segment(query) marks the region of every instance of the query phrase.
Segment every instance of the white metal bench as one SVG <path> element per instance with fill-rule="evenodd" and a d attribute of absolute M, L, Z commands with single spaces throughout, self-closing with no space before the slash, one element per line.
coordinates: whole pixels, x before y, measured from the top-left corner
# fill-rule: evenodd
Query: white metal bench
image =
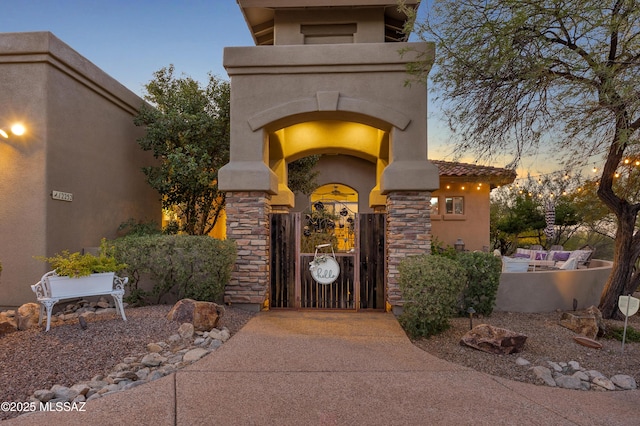
<path fill-rule="evenodd" d="M 40 313 L 39 324 L 41 324 L 46 308 L 47 320 L 46 331 L 50 330 L 52 307 L 61 300 L 104 295 L 111 295 L 114 300 L 117 312 L 121 315 L 123 320 L 126 321 L 123 304 L 124 287 L 128 281 L 128 277 L 123 278 L 119 277 L 112 272 L 107 273 L 95 274 L 88 276 L 71 278 L 66 276 L 58 276 L 54 271 L 50 271 L 43 275 L 40 281 L 31 287 L 32 291 L 36 294 L 37 300 L 40 304 Z"/>

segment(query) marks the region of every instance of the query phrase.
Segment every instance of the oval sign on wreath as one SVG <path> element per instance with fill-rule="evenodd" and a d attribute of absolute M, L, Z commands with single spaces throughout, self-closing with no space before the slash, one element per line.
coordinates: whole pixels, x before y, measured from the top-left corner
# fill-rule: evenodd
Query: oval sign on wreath
<path fill-rule="evenodd" d="M 322 244 L 315 247 L 316 249 L 313 261 L 310 262 L 309 269 L 314 280 L 320 284 L 331 284 L 336 280 L 340 272 L 340 266 L 335 258 L 335 254 L 332 247 L 331 255 L 322 253 L 318 255 L 318 249 L 329 247 L 331 247 L 331 244 Z"/>

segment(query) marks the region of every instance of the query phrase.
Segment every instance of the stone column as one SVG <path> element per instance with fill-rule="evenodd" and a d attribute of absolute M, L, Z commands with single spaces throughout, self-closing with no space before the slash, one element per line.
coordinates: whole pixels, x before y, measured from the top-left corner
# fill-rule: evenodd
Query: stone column
<path fill-rule="evenodd" d="M 402 308 L 403 302 L 399 286 L 399 264 L 406 256 L 430 253 L 431 245 L 430 201 L 431 191 L 395 191 L 387 194 L 387 228 L 386 239 L 387 261 L 387 300 L 392 307 L 394 313 L 399 314 Z"/>
<path fill-rule="evenodd" d="M 269 218 L 271 197 L 267 192 L 259 191 L 252 192 L 236 191 L 227 193 L 226 198 L 227 232 L 227 239 L 235 240 L 238 250 L 238 257 L 232 273 L 232 277 L 225 290 L 225 303 L 237 304 L 241 307 L 254 311 L 260 310 L 268 296 L 269 284 L 269 248 L 270 226 Z"/>

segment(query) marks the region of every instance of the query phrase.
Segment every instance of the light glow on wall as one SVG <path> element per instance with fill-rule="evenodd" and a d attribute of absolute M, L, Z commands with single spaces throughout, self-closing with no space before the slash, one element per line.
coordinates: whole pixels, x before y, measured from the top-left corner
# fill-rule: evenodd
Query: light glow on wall
<path fill-rule="evenodd" d="M 18 136 L 22 136 L 25 132 L 26 130 L 24 126 L 20 123 L 16 123 L 11 126 L 11 131 L 14 135 Z"/>
<path fill-rule="evenodd" d="M 26 130 L 25 126 L 21 123 L 15 123 L 11 125 L 10 130 L 13 135 L 18 136 L 23 136 L 26 131 Z M 9 139 L 9 134 L 4 129 L 0 128 L 0 136 L 6 139 Z"/>

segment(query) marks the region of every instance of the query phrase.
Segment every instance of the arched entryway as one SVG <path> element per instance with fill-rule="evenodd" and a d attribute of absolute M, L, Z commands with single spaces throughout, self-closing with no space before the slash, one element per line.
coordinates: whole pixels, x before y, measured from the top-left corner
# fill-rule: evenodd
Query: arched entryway
<path fill-rule="evenodd" d="M 270 277 L 269 308 L 320 309 L 335 309 L 358 310 L 368 309 L 385 310 L 385 233 L 386 215 L 379 213 L 358 213 L 358 193 L 354 188 L 337 182 L 319 186 L 308 198 L 308 207 L 304 211 L 289 213 L 275 213 L 270 215 Z M 316 278 L 317 273 L 323 269 L 327 256 L 337 267 L 329 280 Z"/>

